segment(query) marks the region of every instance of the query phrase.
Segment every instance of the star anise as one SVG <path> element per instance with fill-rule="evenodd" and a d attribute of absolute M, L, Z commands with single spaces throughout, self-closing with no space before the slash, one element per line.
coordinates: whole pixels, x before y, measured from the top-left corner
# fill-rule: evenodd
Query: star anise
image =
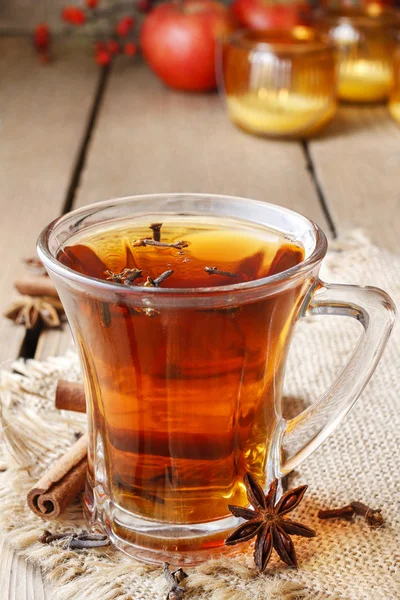
<path fill-rule="evenodd" d="M 33 329 L 40 319 L 46 327 L 51 328 L 57 327 L 61 324 L 60 316 L 64 314 L 63 307 L 59 299 L 48 296 L 35 297 L 27 296 L 22 296 L 12 303 L 4 313 L 4 316 L 14 321 L 15 323 L 24 325 L 26 329 Z"/>
<path fill-rule="evenodd" d="M 290 535 L 296 535 L 310 538 L 316 536 L 316 532 L 310 528 L 295 521 L 283 517 L 298 506 L 302 499 L 308 486 L 300 486 L 285 493 L 276 504 L 276 498 L 278 483 L 277 479 L 272 482 L 266 496 L 261 487 L 250 473 L 246 473 L 244 480 L 248 499 L 254 510 L 244 507 L 229 505 L 229 509 L 234 516 L 243 518 L 247 521 L 234 530 L 225 541 L 226 546 L 248 541 L 256 535 L 254 554 L 254 560 L 260 572 L 264 571 L 271 557 L 273 547 L 282 560 L 289 566 L 297 567 L 297 560 L 293 542 Z"/>

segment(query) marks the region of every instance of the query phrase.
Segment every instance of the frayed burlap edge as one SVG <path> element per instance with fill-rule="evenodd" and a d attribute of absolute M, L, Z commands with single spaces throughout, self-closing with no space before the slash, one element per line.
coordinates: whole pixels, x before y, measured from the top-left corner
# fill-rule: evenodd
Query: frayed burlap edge
<path fill-rule="evenodd" d="M 52 600 L 75 600 L 83 596 L 87 600 L 153 600 L 166 598 L 166 585 L 159 568 L 143 565 L 111 547 L 79 552 L 65 550 L 62 544 L 47 546 L 36 541 L 45 528 L 55 531 L 77 531 L 85 526 L 80 499 L 75 502 L 54 522 L 45 523 L 28 509 L 25 495 L 41 472 L 65 450 L 85 427 L 85 416 L 60 413 L 54 409 L 55 383 L 60 376 L 75 380 L 79 377 L 78 361 L 74 353 L 65 357 L 53 358 L 43 362 L 32 360 L 26 362 L 18 361 L 12 366 L 16 372 L 2 372 L 0 389 L 1 459 L 6 470 L 0 474 L 0 529 L 11 546 L 22 556 L 41 568 L 45 577 L 52 585 Z M 253 567 L 251 549 L 237 557 L 214 558 L 202 565 L 188 569 L 190 576 L 187 582 L 187 598 L 218 600 L 296 600 L 310 597 L 303 585 L 296 582 L 296 572 L 291 581 L 282 581 L 276 572 L 279 568 L 260 576 Z"/>
<path fill-rule="evenodd" d="M 2 429 L 0 440 L 0 466 L 6 470 L 0 474 L 0 529 L 11 545 L 25 558 L 41 568 L 45 577 L 52 585 L 52 600 L 75 600 L 83 596 L 86 600 L 154 600 L 165 598 L 166 587 L 159 568 L 144 566 L 111 547 L 81 552 L 66 551 L 61 544 L 48 547 L 38 543 L 37 539 L 45 527 L 55 531 L 74 531 L 84 527 L 80 500 L 74 503 L 57 521 L 45 524 L 30 512 L 25 501 L 27 491 L 48 465 L 62 453 L 85 427 L 85 416 L 57 412 L 54 408 L 55 383 L 60 376 L 74 381 L 80 379 L 79 366 L 75 355 L 71 354 L 65 357 L 52 358 L 44 362 L 32 361 L 18 361 L 14 366 L 15 372 L 2 372 L 1 377 L 0 425 Z M 190 576 L 187 582 L 187 598 L 218 600 L 295 600 L 303 598 L 310 600 L 334 600 L 339 597 L 322 592 L 312 592 L 296 580 L 296 573 L 275 561 L 266 574 L 260 575 L 254 570 L 250 548 L 239 557 L 226 557 L 214 558 L 195 568 L 188 569 Z M 341 269 L 341 254 L 351 263 L 351 256 L 359 260 L 358 250 L 368 242 L 361 232 L 354 232 L 332 245 L 325 264 L 330 273 Z M 307 561 L 308 555 L 305 551 L 299 559 Z"/>

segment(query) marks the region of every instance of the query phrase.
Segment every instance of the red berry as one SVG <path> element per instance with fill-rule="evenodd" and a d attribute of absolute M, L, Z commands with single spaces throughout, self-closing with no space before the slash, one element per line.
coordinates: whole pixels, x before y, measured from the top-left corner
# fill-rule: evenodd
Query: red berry
<path fill-rule="evenodd" d="M 133 42 L 127 42 L 124 46 L 124 54 L 131 57 L 135 55 L 137 51 L 137 47 L 135 43 Z"/>
<path fill-rule="evenodd" d="M 96 52 L 96 63 L 101 66 L 105 66 L 109 64 L 111 60 L 111 56 L 109 52 L 105 50 L 100 50 Z"/>
<path fill-rule="evenodd" d="M 70 23 L 74 25 L 83 25 L 86 20 L 86 15 L 84 11 L 78 7 L 74 6 L 66 6 L 62 11 L 61 16 L 63 20 Z"/>
<path fill-rule="evenodd" d="M 133 17 L 129 16 L 126 16 L 121 19 L 118 23 L 116 27 L 116 32 L 118 36 L 124 37 L 128 35 L 131 30 L 133 26 L 135 21 Z"/>
<path fill-rule="evenodd" d="M 107 49 L 112 55 L 117 54 L 119 53 L 120 49 L 119 43 L 115 40 L 109 40 L 107 43 Z"/>
<path fill-rule="evenodd" d="M 97 7 L 99 2 L 99 0 L 86 0 L 86 4 L 88 8 L 93 9 Z"/>
<path fill-rule="evenodd" d="M 48 25 L 44 23 L 36 25 L 34 32 L 33 40 L 35 48 L 39 51 L 43 50 L 47 50 L 50 44 L 50 30 Z"/>

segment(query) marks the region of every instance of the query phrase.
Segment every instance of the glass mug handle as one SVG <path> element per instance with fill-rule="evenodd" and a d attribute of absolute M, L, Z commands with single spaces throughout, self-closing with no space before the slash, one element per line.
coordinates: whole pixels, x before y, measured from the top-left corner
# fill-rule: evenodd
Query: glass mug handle
<path fill-rule="evenodd" d="M 387 342 L 394 323 L 396 308 L 390 297 L 383 291 L 377 288 L 338 284 L 327 284 L 321 281 L 303 316 L 314 315 L 334 315 L 352 317 L 361 323 L 364 330 L 345 368 L 329 388 L 321 395 L 319 399 L 296 417 L 288 421 L 284 421 L 281 431 L 281 445 L 284 449 L 284 458 L 280 467 L 281 475 L 291 472 L 313 452 L 332 432 L 351 408 L 363 390 L 375 369 Z"/>

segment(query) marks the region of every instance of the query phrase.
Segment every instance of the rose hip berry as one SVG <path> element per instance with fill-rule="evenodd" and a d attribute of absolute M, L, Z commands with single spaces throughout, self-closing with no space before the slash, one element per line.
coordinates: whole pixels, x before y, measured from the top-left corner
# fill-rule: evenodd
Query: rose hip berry
<path fill-rule="evenodd" d="M 111 54 L 106 50 L 101 50 L 96 52 L 96 63 L 101 66 L 107 66 L 111 61 Z"/>
<path fill-rule="evenodd" d="M 47 50 L 50 44 L 50 30 L 48 24 L 42 23 L 37 25 L 34 31 L 33 41 L 34 45 L 37 50 L 42 51 Z"/>
<path fill-rule="evenodd" d="M 128 35 L 132 28 L 134 24 L 134 18 L 129 16 L 127 16 L 122 18 L 119 22 L 116 27 L 116 32 L 120 37 L 124 37 Z"/>
<path fill-rule="evenodd" d="M 76 25 L 83 25 L 86 21 L 86 15 L 84 11 L 78 7 L 70 5 L 65 7 L 62 11 L 61 16 L 63 20 L 71 24 Z"/>
<path fill-rule="evenodd" d="M 131 57 L 135 55 L 137 51 L 137 47 L 135 43 L 133 42 L 127 42 L 124 46 L 124 54 Z"/>

